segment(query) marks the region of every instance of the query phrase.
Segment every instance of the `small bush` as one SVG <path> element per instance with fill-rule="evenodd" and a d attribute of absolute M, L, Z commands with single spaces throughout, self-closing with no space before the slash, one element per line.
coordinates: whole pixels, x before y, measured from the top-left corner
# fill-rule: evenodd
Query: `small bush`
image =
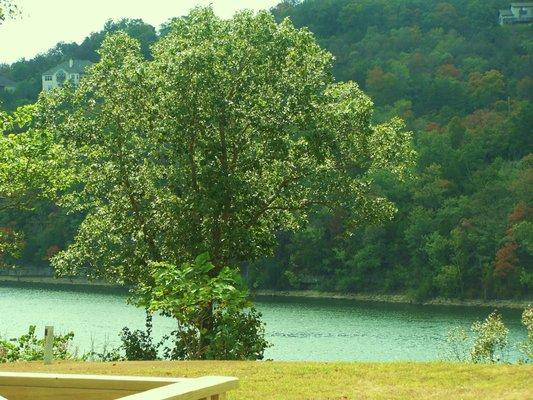
<path fill-rule="evenodd" d="M 262 359 L 264 351 L 268 346 L 268 342 L 264 339 L 264 325 L 260 319 L 261 315 L 252 305 L 248 298 L 248 293 L 241 282 L 238 270 L 227 267 L 223 268 L 217 273 L 213 273 L 215 266 L 210 262 L 208 254 L 202 254 L 192 263 L 186 263 L 179 267 L 171 264 L 157 263 L 152 264 L 154 286 L 140 288 L 138 292 L 138 305 L 145 307 L 151 312 L 159 312 L 176 320 L 178 328 L 172 333 L 173 347 L 165 349 L 165 357 L 173 359 L 220 359 L 249 360 Z M 128 345 L 137 346 L 141 344 L 148 353 L 152 351 L 151 343 L 142 337 L 128 341 Z"/>
<path fill-rule="evenodd" d="M 100 361 L 104 362 L 115 361 L 143 361 L 156 360 L 160 359 L 159 354 L 159 350 L 168 338 L 168 336 L 164 337 L 160 342 L 154 343 L 152 336 L 152 316 L 147 310 L 145 322 L 146 330 L 131 330 L 127 327 L 124 327 L 119 334 L 122 344 L 117 347 L 108 348 L 107 344 L 104 344 L 102 351 L 97 351 L 93 348 L 87 353 L 82 356 L 82 361 Z"/>
<path fill-rule="evenodd" d="M 124 361 L 125 359 L 121 351 L 120 347 L 116 348 L 109 348 L 106 342 L 101 351 L 96 351 L 93 345 L 90 351 L 86 353 L 81 356 L 81 361 L 90 361 L 105 362 Z"/>
<path fill-rule="evenodd" d="M 519 348 L 525 356 L 524 362 L 533 362 L 533 307 L 529 305 L 523 312 L 521 320 L 527 331 L 527 338 L 523 342 L 519 344 Z"/>
<path fill-rule="evenodd" d="M 152 316 L 148 311 L 146 314 L 146 320 L 145 324 L 146 330 L 136 330 L 132 331 L 127 327 L 123 328 L 120 336 L 122 343 L 121 349 L 125 351 L 125 359 L 130 361 L 139 360 L 154 360 L 158 359 L 158 349 L 162 346 L 163 342 L 155 343 L 153 342 L 152 333 Z"/>
<path fill-rule="evenodd" d="M 505 352 L 508 346 L 508 335 L 509 331 L 505 326 L 499 313 L 495 310 L 483 321 L 477 321 L 473 323 L 471 329 L 472 335 L 462 328 L 454 328 L 447 333 L 446 341 L 447 347 L 447 353 L 444 357 L 462 362 L 485 363 L 505 362 Z"/>
<path fill-rule="evenodd" d="M 445 354 L 445 358 L 461 362 L 466 362 L 470 361 L 469 354 L 470 343 L 470 339 L 467 331 L 460 327 L 455 327 L 447 332 L 446 338 L 447 350 L 447 354 Z"/>
<path fill-rule="evenodd" d="M 472 326 L 472 331 L 474 335 L 474 343 L 470 353 L 472 362 L 477 363 L 488 362 L 492 363 L 504 361 L 504 351 L 508 345 L 508 335 L 509 331 L 505 326 L 499 313 L 494 311 L 482 322 L 476 321 Z"/>
<path fill-rule="evenodd" d="M 247 311 L 228 314 L 216 315 L 211 330 L 204 333 L 204 342 L 208 343 L 208 346 L 202 346 L 197 330 L 190 326 L 175 330 L 170 334 L 173 341 L 172 347 L 165 346 L 164 353 L 164 358 L 174 360 L 200 359 L 245 360 L 255 360 L 262 359 L 264 351 L 269 345 L 264 338 L 264 330 L 260 319 L 262 315 L 253 308 Z"/>
<path fill-rule="evenodd" d="M 44 350 L 45 340 L 36 337 L 36 325 L 31 325 L 28 330 L 28 333 L 19 337 L 5 340 L 0 338 L 0 363 L 23 361 L 36 361 L 44 359 Z M 71 343 L 74 336 L 74 332 L 70 332 L 64 335 L 55 335 L 53 345 L 53 358 L 57 360 L 62 360 L 74 358 L 74 356 L 71 352 Z"/>

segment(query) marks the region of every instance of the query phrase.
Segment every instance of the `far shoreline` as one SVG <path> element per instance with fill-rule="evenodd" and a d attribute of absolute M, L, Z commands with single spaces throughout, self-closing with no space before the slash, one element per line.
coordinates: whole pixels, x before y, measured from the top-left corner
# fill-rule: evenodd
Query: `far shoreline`
<path fill-rule="evenodd" d="M 325 292 L 310 290 L 255 290 L 251 292 L 253 297 L 280 297 L 295 298 L 328 299 L 355 300 L 362 302 L 407 304 L 435 306 L 452 306 L 475 307 L 482 307 L 500 309 L 500 308 L 511 309 L 523 309 L 533 304 L 533 299 L 524 300 L 518 299 L 497 300 L 469 299 L 456 299 L 436 298 L 430 299 L 420 302 L 414 300 L 403 294 L 353 293 Z"/>
<path fill-rule="evenodd" d="M 434 298 L 419 302 L 414 300 L 403 294 L 354 293 L 326 292 L 322 292 L 314 290 L 250 290 L 252 297 L 272 297 L 323 299 L 355 300 L 363 302 L 382 303 L 412 304 L 434 306 L 453 306 L 515 309 L 523 309 L 533 304 L 533 299 L 509 299 L 505 300 L 459 299 Z M 81 289 L 86 288 L 96 289 L 128 291 L 127 287 L 118 285 L 114 285 L 103 281 L 90 281 L 86 279 L 74 277 L 70 278 L 56 278 L 52 276 L 30 276 L 0 275 L 0 286 L 22 287 L 36 285 L 65 287 Z"/>
<path fill-rule="evenodd" d="M 66 288 L 80 290 L 86 288 L 93 290 L 103 290 L 105 291 L 112 290 L 129 291 L 128 287 L 123 285 L 113 284 L 103 281 L 91 281 L 87 279 L 78 277 L 61 278 L 57 278 L 53 276 L 28 276 L 6 275 L 0 275 L 0 287 L 21 287 L 44 286 L 55 286 L 59 288 Z"/>

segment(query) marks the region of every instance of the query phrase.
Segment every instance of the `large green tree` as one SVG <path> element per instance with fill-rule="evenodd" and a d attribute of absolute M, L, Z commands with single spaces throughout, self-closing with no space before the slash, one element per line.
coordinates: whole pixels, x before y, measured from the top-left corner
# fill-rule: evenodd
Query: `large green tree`
<path fill-rule="evenodd" d="M 63 204 L 87 213 L 73 244 L 53 259 L 57 270 L 64 274 L 85 272 L 89 277 L 100 277 L 133 284 L 150 282 L 150 264 L 163 261 L 177 265 L 207 251 L 215 267 L 209 274 L 216 275 L 224 265 L 252 260 L 271 252 L 275 244 L 275 232 L 281 228 L 295 229 L 304 224 L 313 209 L 343 210 L 350 226 L 390 217 L 395 207 L 388 200 L 374 193 L 371 176 L 374 171 L 384 169 L 402 176 L 413 160 L 409 134 L 397 119 L 378 126 L 371 125 L 372 102 L 353 82 L 335 84 L 331 72 L 333 57 L 319 46 L 307 29 L 295 29 L 287 19 L 278 25 L 269 13 L 243 12 L 228 20 L 218 19 L 210 8 L 197 8 L 185 18 L 174 20 L 169 32 L 154 45 L 152 61 L 144 60 L 138 42 L 121 33 L 107 37 L 100 51 L 101 61 L 93 66 L 76 90 L 65 89 L 41 98 L 40 111 L 45 128 L 55 131 L 58 139 L 71 158 L 79 180 L 63 199 Z"/>

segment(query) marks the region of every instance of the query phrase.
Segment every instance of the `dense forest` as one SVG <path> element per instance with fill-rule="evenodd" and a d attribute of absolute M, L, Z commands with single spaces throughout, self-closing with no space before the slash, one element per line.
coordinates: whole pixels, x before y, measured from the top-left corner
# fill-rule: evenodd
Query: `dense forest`
<path fill-rule="evenodd" d="M 334 73 L 337 80 L 355 80 L 375 102 L 375 122 L 382 122 L 398 114 L 413 132 L 418 156 L 417 166 L 407 181 L 401 182 L 386 174 L 376 174 L 377 189 L 394 201 L 398 210 L 393 220 L 378 226 L 362 226 L 353 234 L 347 234 L 343 212 L 313 215 L 311 224 L 297 232 L 278 232 L 279 245 L 273 256 L 243 267 L 250 285 L 256 288 L 285 289 L 314 289 L 328 291 L 406 293 L 416 299 L 438 296 L 457 298 L 505 298 L 526 296 L 533 287 L 533 75 L 533 25 L 498 26 L 498 9 L 508 7 L 509 2 L 496 0 L 451 0 L 439 2 L 416 0 L 287 0 L 271 10 L 279 21 L 288 16 L 298 28 L 306 26 L 336 58 Z M 141 41 L 144 56 L 150 60 L 150 45 L 166 32 L 166 26 L 157 29 L 139 20 L 108 22 L 102 31 L 91 34 L 81 43 L 60 43 L 53 49 L 32 59 L 0 66 L 0 74 L 18 83 L 15 93 L 2 93 L 2 107 L 9 110 L 35 101 L 40 91 L 41 73 L 68 58 L 98 60 L 97 50 L 107 33 L 122 30 Z M 69 243 L 81 219 L 82 215 L 66 215 L 61 208 L 44 201 L 31 210 L 2 212 L 0 226 L 6 237 L 12 232 L 23 232 L 24 244 L 17 259 L 5 257 L 1 262 L 33 270 L 48 271 L 48 259 Z"/>

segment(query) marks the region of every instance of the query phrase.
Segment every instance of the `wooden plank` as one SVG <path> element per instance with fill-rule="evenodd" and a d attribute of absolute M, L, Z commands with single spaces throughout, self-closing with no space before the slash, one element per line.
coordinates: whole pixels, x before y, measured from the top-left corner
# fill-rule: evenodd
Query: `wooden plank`
<path fill-rule="evenodd" d="M 238 378 L 210 376 L 198 378 L 172 384 L 143 392 L 120 398 L 119 400 L 195 400 L 216 398 L 217 395 L 223 395 L 228 391 L 238 387 Z"/>
<path fill-rule="evenodd" d="M 58 374 L 2 372 L 0 376 L 0 394 L 10 400 L 25 400 L 29 399 L 58 400 L 76 399 L 81 400 L 113 400 L 117 399 L 132 400 L 223 400 L 227 391 L 239 387 L 237 378 L 223 377 L 181 378 L 172 378 L 96 375 Z"/>
<path fill-rule="evenodd" d="M 70 400 L 74 399 L 81 400 L 114 400 L 118 398 L 137 393 L 137 391 L 121 390 L 88 388 L 72 388 L 50 387 L 26 386 L 0 386 L 0 394 L 9 400 Z"/>
<path fill-rule="evenodd" d="M 119 390 L 127 390 L 135 392 L 147 390 L 170 384 L 190 380 L 186 378 L 172 378 L 150 377 L 100 375 L 59 374 L 0 372 L 0 386 L 6 386 L 64 388 L 92 389 Z"/>

